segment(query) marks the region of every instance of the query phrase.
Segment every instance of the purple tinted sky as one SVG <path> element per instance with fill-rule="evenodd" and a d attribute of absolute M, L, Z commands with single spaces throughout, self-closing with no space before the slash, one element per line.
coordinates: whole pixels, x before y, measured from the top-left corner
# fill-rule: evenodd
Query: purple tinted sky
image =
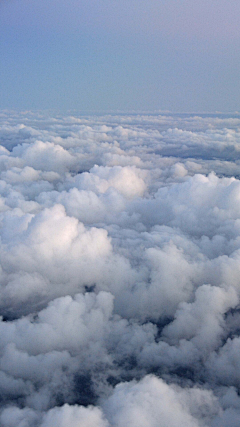
<path fill-rule="evenodd" d="M 177 111 L 230 111 L 239 110 L 240 94 L 240 0 L 234 0 L 79 0 L 0 0 L 0 11 L 1 61 L 0 65 L 1 89 L 0 108 L 40 109 L 45 108 L 91 110 L 148 110 L 159 109 Z"/>

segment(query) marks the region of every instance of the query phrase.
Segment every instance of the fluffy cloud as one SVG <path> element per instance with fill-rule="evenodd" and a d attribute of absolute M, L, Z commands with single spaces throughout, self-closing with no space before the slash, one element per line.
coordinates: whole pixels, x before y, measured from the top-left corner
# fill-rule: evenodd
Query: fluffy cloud
<path fill-rule="evenodd" d="M 206 116 L 142 115 L 58 117 L 52 118 L 42 113 L 5 113 L 1 114 L 0 185 L 0 368 L 0 391 L 2 399 L 0 422 L 3 427 L 97 426 L 101 427 L 152 426 L 238 427 L 240 413 L 239 316 L 240 286 L 240 245 L 239 116 Z"/>
<path fill-rule="evenodd" d="M 181 425 L 192 427 L 196 427 L 203 425 L 201 421 L 208 421 L 218 413 L 220 409 L 216 399 L 210 392 L 199 389 L 184 390 L 179 387 L 168 385 L 162 380 L 152 376 L 147 376 L 138 383 L 134 382 L 120 384 L 115 389 L 113 394 L 103 406 L 111 424 L 115 426 L 122 427 L 126 425 L 146 427 L 156 427 L 160 425 L 163 427 L 169 426 L 174 427 Z"/>

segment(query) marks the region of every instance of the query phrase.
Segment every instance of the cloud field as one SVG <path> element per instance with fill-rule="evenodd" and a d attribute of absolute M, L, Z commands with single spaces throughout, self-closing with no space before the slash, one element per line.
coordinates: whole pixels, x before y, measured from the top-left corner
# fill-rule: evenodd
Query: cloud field
<path fill-rule="evenodd" d="M 239 427 L 240 413 L 240 115 L 125 115 L 66 116 L 27 112 L 18 113 L 2 111 L 0 115 L 0 315 L 0 396 L 0 426 L 8 427 Z"/>

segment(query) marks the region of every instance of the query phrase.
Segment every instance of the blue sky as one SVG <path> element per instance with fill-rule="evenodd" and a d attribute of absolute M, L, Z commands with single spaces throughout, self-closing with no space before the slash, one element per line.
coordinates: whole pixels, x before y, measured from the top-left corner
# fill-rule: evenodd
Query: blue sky
<path fill-rule="evenodd" d="M 240 30 L 240 0 L 150 0 L 146 1 L 138 0 L 40 0 L 0 0 L 0 28 L 1 46 L 0 77 L 1 91 L 0 108 L 27 109 L 59 109 L 63 111 L 71 109 L 95 111 L 100 110 L 141 110 L 200 111 L 232 111 L 239 110 L 240 96 Z"/>

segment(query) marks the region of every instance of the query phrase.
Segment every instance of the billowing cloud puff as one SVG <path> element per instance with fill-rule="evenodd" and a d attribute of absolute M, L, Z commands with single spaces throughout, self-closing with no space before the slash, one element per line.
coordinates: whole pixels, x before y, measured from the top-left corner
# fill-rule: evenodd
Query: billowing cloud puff
<path fill-rule="evenodd" d="M 185 390 L 175 386 L 168 385 L 163 381 L 153 376 L 146 376 L 143 380 L 138 383 L 134 382 L 119 384 L 112 395 L 103 406 L 107 415 L 111 425 L 121 427 L 126 425 L 149 427 L 157 427 L 161 424 L 161 427 L 177 427 L 181 425 L 192 427 L 197 427 L 201 425 L 203 420 L 207 421 L 219 412 L 219 406 L 216 399 L 211 392 L 198 389 Z"/>
<path fill-rule="evenodd" d="M 43 421 L 40 425 L 40 427 L 63 427 L 67 426 L 78 427 L 109 427 L 108 421 L 104 420 L 103 416 L 101 412 L 98 408 L 91 407 L 87 408 L 75 406 L 70 406 L 66 404 L 60 408 L 55 408 L 49 411 L 44 417 Z"/>
<path fill-rule="evenodd" d="M 59 426 L 104 427 L 141 426 L 238 427 L 240 414 L 240 366 L 239 361 L 240 339 L 240 245 L 239 116 L 116 115 L 94 116 L 60 116 L 52 118 L 43 113 L 5 113 L 1 114 L 0 135 L 0 333 L 0 424 L 4 427 L 49 427 Z"/>

